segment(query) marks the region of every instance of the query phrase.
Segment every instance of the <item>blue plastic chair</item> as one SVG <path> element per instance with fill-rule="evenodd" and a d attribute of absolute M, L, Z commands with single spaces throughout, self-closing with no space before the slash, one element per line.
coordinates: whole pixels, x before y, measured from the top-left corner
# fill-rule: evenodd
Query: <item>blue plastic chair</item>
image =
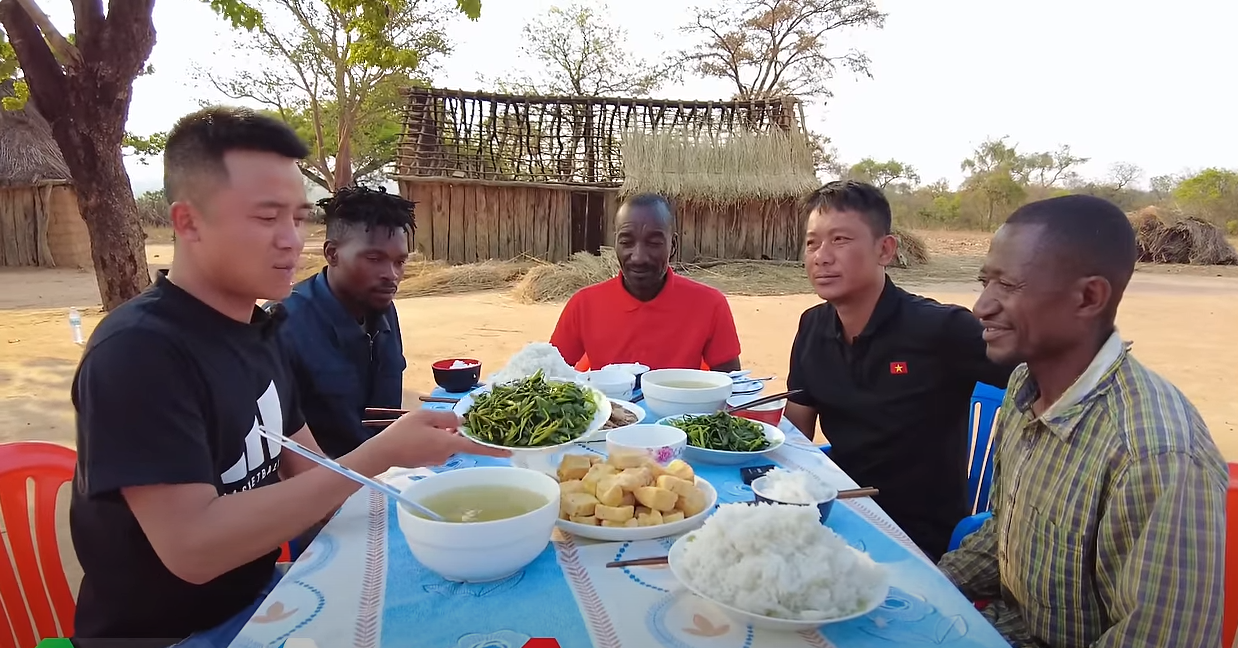
<path fill-rule="evenodd" d="M 952 534 L 949 550 L 957 549 L 964 538 L 977 530 L 990 516 L 990 496 L 993 474 L 993 454 L 996 440 L 994 436 L 996 418 L 1005 395 L 1005 390 L 981 383 L 977 383 L 971 402 L 970 429 L 970 448 L 972 459 L 969 469 L 968 482 L 973 514 L 959 522 Z"/>

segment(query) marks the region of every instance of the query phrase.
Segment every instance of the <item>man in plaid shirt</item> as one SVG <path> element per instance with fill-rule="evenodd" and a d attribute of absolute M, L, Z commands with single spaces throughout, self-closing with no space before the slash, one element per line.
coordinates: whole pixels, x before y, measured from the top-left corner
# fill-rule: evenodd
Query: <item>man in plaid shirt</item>
<path fill-rule="evenodd" d="M 992 601 L 982 612 L 1014 647 L 1093 648 L 1215 648 L 1221 644 L 1227 468 L 1198 412 L 1177 388 L 1136 361 L 1115 331 L 1115 313 L 1138 258 L 1134 232 L 1122 210 L 1105 200 L 1087 196 L 1068 196 L 1030 203 L 1016 211 L 994 237 L 981 276 L 984 288 L 974 310 L 984 325 L 988 356 L 996 362 L 1023 362 L 1013 373 L 998 420 L 992 518 L 939 563 L 942 570 L 969 599 Z"/>

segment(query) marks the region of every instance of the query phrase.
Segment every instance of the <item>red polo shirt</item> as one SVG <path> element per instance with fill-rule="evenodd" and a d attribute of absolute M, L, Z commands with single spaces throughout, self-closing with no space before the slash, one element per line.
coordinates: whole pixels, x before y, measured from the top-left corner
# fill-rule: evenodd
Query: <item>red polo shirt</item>
<path fill-rule="evenodd" d="M 741 349 L 732 314 L 725 296 L 715 288 L 677 275 L 669 269 L 666 282 L 660 293 L 650 302 L 641 302 L 628 293 L 619 277 L 587 287 L 577 292 L 564 307 L 550 341 L 570 364 L 599 368 L 608 364 L 640 362 L 654 369 L 712 367 L 739 357 Z"/>

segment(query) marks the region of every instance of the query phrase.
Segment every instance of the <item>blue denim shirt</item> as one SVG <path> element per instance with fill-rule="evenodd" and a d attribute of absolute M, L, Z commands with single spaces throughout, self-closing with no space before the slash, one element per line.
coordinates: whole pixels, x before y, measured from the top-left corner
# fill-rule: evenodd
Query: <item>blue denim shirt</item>
<path fill-rule="evenodd" d="M 325 267 L 322 272 L 297 284 L 283 303 L 288 317 L 279 329 L 279 335 L 291 358 L 306 422 L 318 444 L 327 455 L 336 458 L 351 451 L 380 430 L 363 426 L 361 420 L 383 416 L 365 417 L 366 407 L 402 408 L 402 375 L 406 365 L 397 315 L 394 305 L 377 318 L 372 336 L 350 315 L 329 289 Z"/>

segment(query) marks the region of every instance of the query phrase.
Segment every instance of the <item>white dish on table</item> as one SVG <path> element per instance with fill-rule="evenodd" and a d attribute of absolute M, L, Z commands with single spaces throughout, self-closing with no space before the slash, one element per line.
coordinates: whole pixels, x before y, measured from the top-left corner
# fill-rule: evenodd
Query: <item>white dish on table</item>
<path fill-rule="evenodd" d="M 632 398 L 636 380 L 634 375 L 624 370 L 615 368 L 588 371 L 583 374 L 585 382 L 601 391 L 609 398 L 625 400 Z"/>
<path fill-rule="evenodd" d="M 667 466 L 670 462 L 682 458 L 687 444 L 687 437 L 684 431 L 672 426 L 659 424 L 636 424 L 608 430 L 606 436 L 607 457 L 634 455 L 645 457 L 663 467 Z"/>
<path fill-rule="evenodd" d="M 650 411 L 658 417 L 664 417 L 687 414 L 708 414 L 721 410 L 733 392 L 734 382 L 729 374 L 695 369 L 661 369 L 647 372 L 642 377 L 642 393 Z M 701 385 L 690 387 L 677 386 L 684 384 Z"/>
<path fill-rule="evenodd" d="M 548 546 L 559 511 L 560 489 L 555 479 L 540 472 L 520 468 L 491 466 L 459 469 L 435 474 L 409 483 L 402 491 L 403 496 L 416 501 L 459 487 L 493 485 L 521 488 L 547 497 L 546 505 L 520 516 L 491 521 L 463 523 L 435 521 L 413 515 L 402 505 L 398 505 L 397 520 L 412 554 L 423 566 L 447 580 L 461 582 L 490 582 L 510 576 L 533 562 Z"/>
<path fill-rule="evenodd" d="M 610 542 L 629 542 L 674 536 L 696 529 L 704 523 L 717 504 L 717 494 L 715 489 L 708 481 L 696 476 L 695 483 L 705 496 L 707 503 L 705 509 L 700 513 L 677 522 L 645 527 L 607 527 L 582 524 L 560 519 L 555 524 L 563 531 L 580 537 Z"/>
<path fill-rule="evenodd" d="M 512 466 L 532 469 L 553 475 L 554 466 L 549 462 L 556 452 L 573 444 L 602 438 L 601 430 L 609 419 L 612 410 L 609 399 L 599 390 L 589 385 L 579 382 L 547 378 L 547 382 L 572 382 L 586 391 L 590 396 L 596 407 L 595 415 L 583 433 L 570 441 L 550 446 L 524 447 L 510 447 L 484 441 L 472 435 L 466 425 L 460 428 L 460 433 L 479 445 L 512 451 Z M 462 418 L 473 405 L 475 396 L 492 390 L 492 385 L 486 385 L 464 396 L 454 405 L 453 411 Z"/>
<path fill-rule="evenodd" d="M 779 618 L 756 614 L 739 609 L 716 600 L 692 585 L 676 565 L 682 565 L 683 555 L 688 543 L 692 541 L 692 534 L 686 534 L 676 540 L 669 551 L 668 559 L 669 568 L 679 582 L 694 595 L 717 606 L 725 614 L 737 622 L 757 628 L 780 632 L 797 632 L 816 629 L 821 626 L 847 621 L 865 616 L 882 605 L 886 600 L 889 591 L 888 576 L 875 586 L 869 597 L 869 604 L 862 610 L 849 614 L 824 620 L 804 620 Z M 849 546 L 846 549 L 855 553 L 860 560 L 871 561 L 871 557 Z"/>
<path fill-rule="evenodd" d="M 611 398 L 609 399 L 612 404 L 620 407 L 636 417 L 635 423 L 627 425 L 633 425 L 642 423 L 646 417 L 647 413 L 644 408 L 637 404 L 629 401 Z M 617 426 L 612 428 L 605 428 L 608 430 L 627 426 Z"/>
<path fill-rule="evenodd" d="M 763 390 L 765 385 L 763 381 L 757 380 L 738 380 L 734 382 L 732 394 L 756 394 Z"/>
<path fill-rule="evenodd" d="M 743 452 L 716 450 L 697 447 L 688 444 L 684 451 L 684 459 L 690 463 L 697 461 L 717 465 L 737 465 L 762 456 L 778 449 L 785 443 L 786 438 L 781 429 L 763 422 L 750 419 L 743 419 L 762 426 L 767 441 L 769 445 L 763 450 L 748 452 Z M 657 424 L 664 425 L 669 425 L 674 421 L 684 418 L 684 416 L 672 416 L 660 419 Z"/>

